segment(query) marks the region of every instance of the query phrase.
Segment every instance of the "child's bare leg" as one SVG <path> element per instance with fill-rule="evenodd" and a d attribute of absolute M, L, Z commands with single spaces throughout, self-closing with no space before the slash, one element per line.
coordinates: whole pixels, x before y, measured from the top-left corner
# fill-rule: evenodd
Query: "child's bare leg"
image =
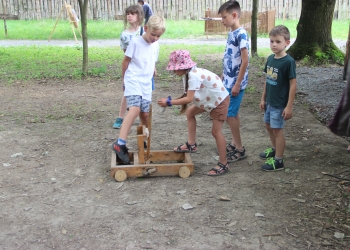
<path fill-rule="evenodd" d="M 236 143 L 234 138 L 232 135 L 231 145 L 235 146 L 236 148 Z M 239 125 L 240 125 L 240 118 L 239 114 L 237 114 L 236 119 Z M 232 134 L 232 131 L 231 132 Z"/>
<path fill-rule="evenodd" d="M 127 106 L 126 100 L 125 96 L 123 96 L 121 102 L 120 110 L 119 112 L 119 116 L 117 117 L 121 118 L 124 118 L 126 112 Z"/>
<path fill-rule="evenodd" d="M 140 113 L 140 107 L 132 106 L 134 107 L 129 107 L 129 111 L 126 116 L 123 122 L 123 126 L 121 128 L 119 136 L 120 139 L 126 140 L 127 136 L 132 125 L 136 118 Z"/>
<path fill-rule="evenodd" d="M 222 126 L 224 122 L 225 121 L 213 120 L 212 134 L 214 137 L 216 141 L 217 146 L 219 155 L 219 163 L 206 174 L 210 176 L 220 175 L 228 172 L 228 168 L 226 154 L 226 141 L 224 136 L 222 133 Z"/>
<path fill-rule="evenodd" d="M 269 135 L 271 142 L 273 148 L 276 148 L 276 139 L 274 133 L 274 129 L 271 128 L 269 123 L 265 123 L 266 128 L 269 134 Z"/>
<path fill-rule="evenodd" d="M 139 116 L 140 120 L 140 125 L 145 125 L 146 127 L 147 128 L 148 128 L 149 120 L 149 112 L 140 112 Z"/>
<path fill-rule="evenodd" d="M 228 123 L 233 137 L 233 141 L 231 142 L 234 142 L 236 147 L 238 151 L 243 151 L 243 148 L 240 135 L 240 120 L 238 115 L 238 113 L 236 117 L 228 117 L 227 119 L 227 123 Z"/>
<path fill-rule="evenodd" d="M 219 155 L 219 160 L 222 164 L 226 165 L 227 164 L 226 153 L 226 141 L 224 136 L 222 132 L 222 128 L 224 121 L 214 120 L 213 121 L 212 134 L 214 137 L 216 141 L 217 146 Z M 218 166 L 215 168 L 219 169 L 220 167 Z"/>
<path fill-rule="evenodd" d="M 188 144 L 191 145 L 195 144 L 196 142 L 196 120 L 195 116 L 200 113 L 205 112 L 205 110 L 199 108 L 194 105 L 193 105 L 187 109 L 186 112 L 187 121 L 188 131 Z M 185 150 L 187 149 L 187 145 L 185 144 L 183 144 L 180 148 L 182 149 L 180 150 Z M 177 147 L 173 149 L 175 150 L 179 149 Z"/>
<path fill-rule="evenodd" d="M 273 133 L 275 140 L 275 148 L 276 150 L 275 157 L 279 158 L 283 158 L 284 148 L 285 150 L 285 138 L 283 133 L 283 129 L 273 129 Z"/>

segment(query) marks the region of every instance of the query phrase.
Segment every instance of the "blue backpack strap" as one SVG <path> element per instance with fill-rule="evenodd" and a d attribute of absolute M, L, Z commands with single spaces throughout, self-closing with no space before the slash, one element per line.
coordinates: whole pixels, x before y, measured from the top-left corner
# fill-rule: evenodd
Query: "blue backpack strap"
<path fill-rule="evenodd" d="M 144 32 L 143 27 L 143 26 L 141 26 L 140 31 L 140 35 L 141 37 Z"/>

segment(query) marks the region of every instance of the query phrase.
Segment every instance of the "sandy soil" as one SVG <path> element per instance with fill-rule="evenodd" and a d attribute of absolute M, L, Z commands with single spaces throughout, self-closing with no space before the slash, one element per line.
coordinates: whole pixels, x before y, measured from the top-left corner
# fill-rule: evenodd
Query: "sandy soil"
<path fill-rule="evenodd" d="M 346 249 L 350 239 L 350 181 L 350 154 L 346 153 L 347 141 L 332 134 L 309 110 L 309 105 L 297 98 L 294 108 L 294 116 L 286 125 L 285 134 L 287 141 L 284 171 L 270 173 L 261 171 L 260 166 L 264 163 L 257 155 L 270 145 L 262 120 L 263 113 L 258 109 L 263 78 L 259 68 L 252 66 L 250 70 L 250 83 L 241 107 L 241 129 L 242 139 L 248 155 L 246 159 L 230 165 L 230 173 L 219 177 L 209 177 L 204 174 L 217 163 L 213 158 L 216 154 L 214 138 L 210 135 L 211 121 L 205 114 L 198 118 L 198 153 L 190 155 L 195 166 L 194 174 L 185 179 L 179 177 L 129 178 L 123 182 L 118 182 L 109 175 L 111 164 L 111 143 L 118 137 L 118 130 L 111 129 L 121 96 L 120 83 L 101 79 L 16 82 L 10 85 L 1 81 L 0 118 L 0 223 L 0 249 L 230 249 Z M 156 99 L 170 94 L 174 97 L 181 94 L 181 80 L 176 78 L 171 81 L 162 74 L 156 78 L 152 131 L 151 149 L 170 149 L 186 141 L 186 122 L 184 116 L 180 116 L 177 107 L 169 108 L 163 113 L 157 113 Z M 136 150 L 136 121 L 131 131 L 128 145 L 131 150 Z M 223 130 L 229 142 L 231 134 L 226 124 Z M 181 207 L 188 202 L 194 209 L 186 210 Z M 231 201 L 221 201 L 220 196 L 227 196 Z M 207 65 L 201 66 L 215 71 L 207 60 Z"/>

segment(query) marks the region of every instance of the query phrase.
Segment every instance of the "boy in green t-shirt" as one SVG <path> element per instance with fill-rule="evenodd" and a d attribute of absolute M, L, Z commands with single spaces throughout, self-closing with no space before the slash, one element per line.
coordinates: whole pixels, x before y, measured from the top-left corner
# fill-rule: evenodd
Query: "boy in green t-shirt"
<path fill-rule="evenodd" d="M 272 143 L 272 147 L 259 154 L 260 158 L 268 160 L 262 165 L 262 169 L 266 171 L 275 171 L 283 169 L 284 167 L 283 155 L 285 147 L 285 138 L 283 132 L 285 121 L 292 118 L 292 109 L 296 91 L 296 65 L 294 59 L 286 53 L 285 49 L 290 43 L 290 34 L 288 28 L 282 25 L 278 25 L 271 30 L 269 34 L 270 40 L 270 47 L 273 53 L 273 54 L 268 57 L 264 71 L 267 77 L 265 82 L 262 96 L 260 104 L 260 109 L 265 110 L 264 121 Z"/>

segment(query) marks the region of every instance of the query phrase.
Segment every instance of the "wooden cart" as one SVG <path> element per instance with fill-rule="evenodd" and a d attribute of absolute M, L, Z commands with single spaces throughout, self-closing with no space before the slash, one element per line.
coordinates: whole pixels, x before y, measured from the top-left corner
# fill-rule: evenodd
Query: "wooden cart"
<path fill-rule="evenodd" d="M 114 151 L 112 152 L 111 163 L 111 168 L 110 175 L 118 181 L 120 182 L 125 180 L 129 177 L 141 177 L 164 176 L 179 176 L 183 178 L 186 178 L 193 174 L 194 167 L 189 153 L 178 153 L 171 150 L 150 150 L 151 124 L 147 127 L 149 128 L 148 146 L 146 152 L 144 149 L 144 139 L 147 137 L 146 132 L 146 127 L 143 125 L 137 127 L 137 133 L 138 151 L 134 152 L 129 152 L 130 165 L 123 165 L 124 162 L 119 159 Z M 152 118 L 152 112 L 150 109 L 149 120 L 150 122 Z"/>

